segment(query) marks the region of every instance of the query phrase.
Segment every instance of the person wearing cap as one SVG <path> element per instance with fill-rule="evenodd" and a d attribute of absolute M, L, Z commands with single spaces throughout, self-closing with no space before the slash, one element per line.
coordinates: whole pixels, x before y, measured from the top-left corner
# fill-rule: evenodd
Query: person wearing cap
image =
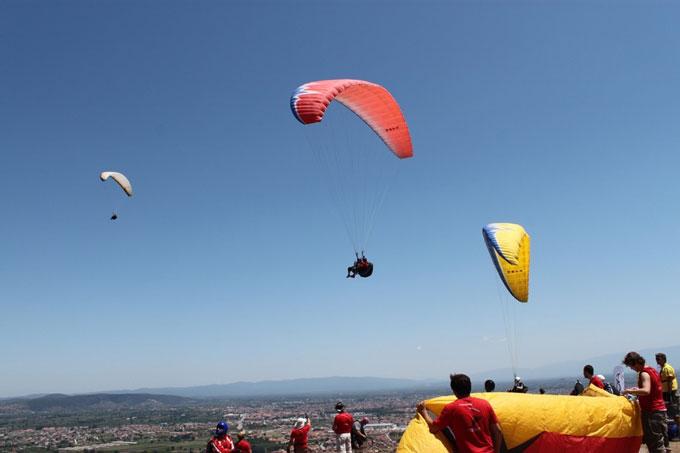
<path fill-rule="evenodd" d="M 287 453 L 308 453 L 308 436 L 311 429 L 311 422 L 308 416 L 304 416 L 297 419 L 291 432 L 289 442 L 287 448 Z"/>
<path fill-rule="evenodd" d="M 362 417 L 361 421 L 354 421 L 352 426 L 351 437 L 351 443 L 353 449 L 361 449 L 363 444 L 367 440 L 367 436 L 365 432 L 365 426 L 370 422 L 366 417 Z"/>
<path fill-rule="evenodd" d="M 602 380 L 598 376 L 594 375 L 594 369 L 592 365 L 588 364 L 583 367 L 583 374 L 584 378 L 589 380 L 589 384 L 597 387 L 604 390 L 604 384 Z"/>
<path fill-rule="evenodd" d="M 237 434 L 238 442 L 236 443 L 234 452 L 243 453 L 252 453 L 252 448 L 249 442 L 245 438 L 245 431 L 241 431 Z"/>
<path fill-rule="evenodd" d="M 431 433 L 436 434 L 448 428 L 452 431 L 455 442 L 453 450 L 459 453 L 499 453 L 502 445 L 502 432 L 496 415 L 490 403 L 483 399 L 470 396 L 471 388 L 470 378 L 464 374 L 451 374 L 450 379 L 450 386 L 457 400 L 446 405 L 436 419 L 432 419 L 423 401 L 418 404 L 417 411 L 428 425 Z"/>
<path fill-rule="evenodd" d="M 345 453 L 351 453 L 352 451 L 351 435 L 352 427 L 354 421 L 352 415 L 344 410 L 344 404 L 340 401 L 334 406 L 337 413 L 334 419 L 332 428 L 336 435 L 336 452 Z"/>
<path fill-rule="evenodd" d="M 217 425 L 216 430 L 207 445 L 206 449 L 206 453 L 231 453 L 234 448 L 234 443 L 228 433 L 229 427 L 226 421 L 220 421 Z"/>
<path fill-rule="evenodd" d="M 647 366 L 644 358 L 639 353 L 631 351 L 624 357 L 623 364 L 637 372 L 638 376 L 637 386 L 623 390 L 623 395 L 636 395 L 639 403 L 643 432 L 643 441 L 646 445 L 650 453 L 666 453 L 665 440 L 667 433 L 666 408 L 663 399 L 661 381 L 660 376 L 654 368 Z"/>

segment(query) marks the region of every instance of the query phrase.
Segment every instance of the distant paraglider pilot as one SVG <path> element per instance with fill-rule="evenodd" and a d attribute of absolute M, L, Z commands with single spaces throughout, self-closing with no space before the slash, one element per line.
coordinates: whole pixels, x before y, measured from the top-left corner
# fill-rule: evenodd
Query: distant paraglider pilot
<path fill-rule="evenodd" d="M 128 197 L 132 197 L 133 193 L 132 185 L 127 177 L 123 174 L 118 172 L 105 171 L 100 174 L 100 179 L 102 182 L 110 179 L 114 181 L 124 192 Z M 116 220 L 118 217 L 115 211 L 110 218 L 110 220 Z"/>
<path fill-rule="evenodd" d="M 519 376 L 515 376 L 514 381 L 513 388 L 509 390 L 509 392 L 518 393 L 527 393 L 528 391 L 528 387 L 524 384 Z"/>
<path fill-rule="evenodd" d="M 206 453 L 231 453 L 234 449 L 234 442 L 228 434 L 229 425 L 224 421 L 220 421 L 217 425 L 215 432 L 208 443 L 206 449 Z"/>
<path fill-rule="evenodd" d="M 348 267 L 347 272 L 346 278 L 354 278 L 358 275 L 364 278 L 370 277 L 373 272 L 373 263 L 369 262 L 362 252 L 361 258 L 358 255 L 356 260 L 352 266 Z"/>

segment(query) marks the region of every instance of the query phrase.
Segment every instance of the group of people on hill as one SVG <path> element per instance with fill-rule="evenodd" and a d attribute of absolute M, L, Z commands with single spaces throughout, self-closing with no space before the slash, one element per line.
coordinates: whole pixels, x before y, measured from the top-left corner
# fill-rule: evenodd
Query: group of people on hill
<path fill-rule="evenodd" d="M 648 365 L 643 357 L 637 352 L 630 352 L 623 358 L 623 364 L 638 373 L 636 386 L 617 391 L 616 386 L 611 386 L 603 376 L 595 374 L 593 365 L 585 365 L 582 373 L 588 384 L 614 394 L 625 396 L 631 399 L 636 398 L 640 409 L 644 442 L 650 453 L 670 453 L 668 422 L 680 423 L 678 385 L 674 368 L 669 364 L 665 353 L 657 353 L 655 358 L 660 371 Z M 431 433 L 443 433 L 460 453 L 500 453 L 503 440 L 501 428 L 496 414 L 488 401 L 470 396 L 471 392 L 471 380 L 466 374 L 451 374 L 450 379 L 450 386 L 457 399 L 444 407 L 438 417 L 433 419 L 422 401 L 416 409 L 428 425 Z M 510 392 L 525 393 L 528 389 L 517 376 Z M 489 379 L 484 384 L 485 392 L 495 391 L 495 383 Z M 573 390 L 572 394 L 583 394 L 584 386 L 578 382 L 580 389 Z"/>
<path fill-rule="evenodd" d="M 680 422 L 678 384 L 674 368 L 669 364 L 665 353 L 656 353 L 655 358 L 659 371 L 647 364 L 645 359 L 638 352 L 630 352 L 624 357 L 623 364 L 638 373 L 638 378 L 636 386 L 625 389 L 619 389 L 617 385 L 612 386 L 603 375 L 595 375 L 593 365 L 585 365 L 583 369 L 583 377 L 588 380 L 588 384 L 613 394 L 627 396 L 634 395 L 637 399 L 641 412 L 643 435 L 643 440 L 651 453 L 663 453 L 670 452 L 670 436 L 668 426 L 669 421 L 675 423 L 676 428 Z M 581 385 L 580 389 L 575 386 L 572 394 L 582 394 L 585 388 Z M 581 383 L 577 381 L 577 386 Z"/>
<path fill-rule="evenodd" d="M 528 393 L 528 387 L 524 384 L 519 376 L 515 376 L 512 387 L 506 391 L 516 393 Z M 495 383 L 492 379 L 487 379 L 484 383 L 484 388 L 485 392 L 495 392 Z"/>
<path fill-rule="evenodd" d="M 334 407 L 337 413 L 334 419 L 332 427 L 336 437 L 336 452 L 347 453 L 351 453 L 353 448 L 358 450 L 362 449 L 364 444 L 368 439 L 364 428 L 370 421 L 364 416 L 360 421 L 356 421 L 350 413 L 345 411 L 345 405 L 339 400 Z"/>
<path fill-rule="evenodd" d="M 351 414 L 345 411 L 345 405 L 339 400 L 335 406 L 336 415 L 332 426 L 336 439 L 336 452 L 351 453 L 353 449 L 360 450 L 368 439 L 365 428 L 369 421 L 365 416 L 360 420 L 355 420 Z M 245 433 L 242 431 L 238 433 L 238 442 L 234 443 L 228 432 L 229 426 L 225 421 L 220 421 L 206 448 L 206 453 L 252 453 L 251 445 L 245 438 Z M 310 417 L 306 414 L 296 420 L 292 429 L 287 447 L 287 453 L 309 453 L 308 439 L 311 428 L 311 422 Z"/>
<path fill-rule="evenodd" d="M 643 432 L 643 441 L 646 445 L 650 453 L 664 453 L 671 452 L 669 431 L 667 426 L 669 419 L 677 425 L 680 420 L 678 412 L 678 384 L 674 369 L 667 361 L 665 353 L 657 353 L 655 357 L 661 372 L 646 364 L 645 358 L 636 352 L 629 352 L 623 360 L 624 364 L 638 373 L 637 386 L 623 390 L 623 395 L 636 395 L 640 407 Z"/>
<path fill-rule="evenodd" d="M 585 365 L 582 373 L 588 384 L 611 393 L 637 399 L 640 409 L 644 442 L 650 453 L 666 453 L 671 451 L 668 421 L 680 424 L 678 384 L 674 368 L 669 364 L 665 353 L 657 353 L 655 358 L 660 371 L 648 365 L 643 357 L 637 352 L 630 352 L 623 358 L 623 364 L 638 373 L 636 386 L 620 390 L 608 383 L 603 375 L 596 375 L 593 365 Z M 464 374 L 451 374 L 450 385 L 456 400 L 446 405 L 434 420 L 425 407 L 425 401 L 418 404 L 417 410 L 428 425 L 432 433 L 442 432 L 455 445 L 458 452 L 500 453 L 503 440 L 501 428 L 496 414 L 488 401 L 470 396 L 472 385 L 469 377 Z M 332 427 L 335 434 L 336 452 L 351 453 L 353 449 L 361 449 L 368 438 L 364 428 L 369 422 L 366 417 L 356 422 L 341 401 L 335 405 L 336 414 Z M 207 446 L 206 453 L 253 453 L 243 431 L 238 433 L 238 442 L 234 443 L 228 433 L 228 423 L 221 421 Z M 296 420 L 291 432 L 287 449 L 288 453 L 308 453 L 308 440 L 311 424 L 309 416 Z M 529 388 L 516 376 L 513 385 L 509 392 L 526 393 Z M 495 391 L 495 382 L 489 379 L 484 384 L 485 392 Z M 571 395 L 584 393 L 584 386 L 578 382 L 575 388 Z"/>

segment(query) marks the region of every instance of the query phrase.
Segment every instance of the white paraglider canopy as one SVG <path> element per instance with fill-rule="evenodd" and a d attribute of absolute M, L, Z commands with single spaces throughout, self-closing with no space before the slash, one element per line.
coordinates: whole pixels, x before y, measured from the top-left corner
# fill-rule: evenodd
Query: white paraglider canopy
<path fill-rule="evenodd" d="M 114 180 L 123 190 L 128 196 L 132 196 L 133 192 L 131 184 L 127 177 L 123 173 L 109 171 L 105 171 L 100 174 L 101 181 L 105 181 L 110 178 Z"/>

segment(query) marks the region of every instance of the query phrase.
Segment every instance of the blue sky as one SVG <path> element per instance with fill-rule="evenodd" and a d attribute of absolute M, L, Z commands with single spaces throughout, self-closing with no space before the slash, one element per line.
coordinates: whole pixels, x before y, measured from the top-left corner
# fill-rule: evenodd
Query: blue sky
<path fill-rule="evenodd" d="M 677 169 L 680 162 L 680 51 L 679 6 L 670 2 L 227 2 L 79 1 L 47 2 L 9 0 L 0 3 L 0 186 L 4 195 L 0 217 L 0 396 L 336 375 L 428 378 L 509 366 L 494 272 L 481 237 L 482 225 L 496 220 L 522 223 L 532 236 L 531 303 L 520 307 L 520 366 L 525 367 L 631 349 L 677 344 L 678 234 Z M 376 222 L 370 252 L 377 273 L 368 280 L 347 281 L 343 276 L 353 252 L 333 211 L 301 129 L 287 106 L 291 91 L 302 82 L 330 78 L 361 78 L 385 85 L 398 100 L 409 122 L 416 156 L 402 167 Z M 123 171 L 134 181 L 135 198 L 122 199 L 97 177 L 103 169 Z M 121 212 L 117 222 L 107 220 L 113 206 Z"/>

